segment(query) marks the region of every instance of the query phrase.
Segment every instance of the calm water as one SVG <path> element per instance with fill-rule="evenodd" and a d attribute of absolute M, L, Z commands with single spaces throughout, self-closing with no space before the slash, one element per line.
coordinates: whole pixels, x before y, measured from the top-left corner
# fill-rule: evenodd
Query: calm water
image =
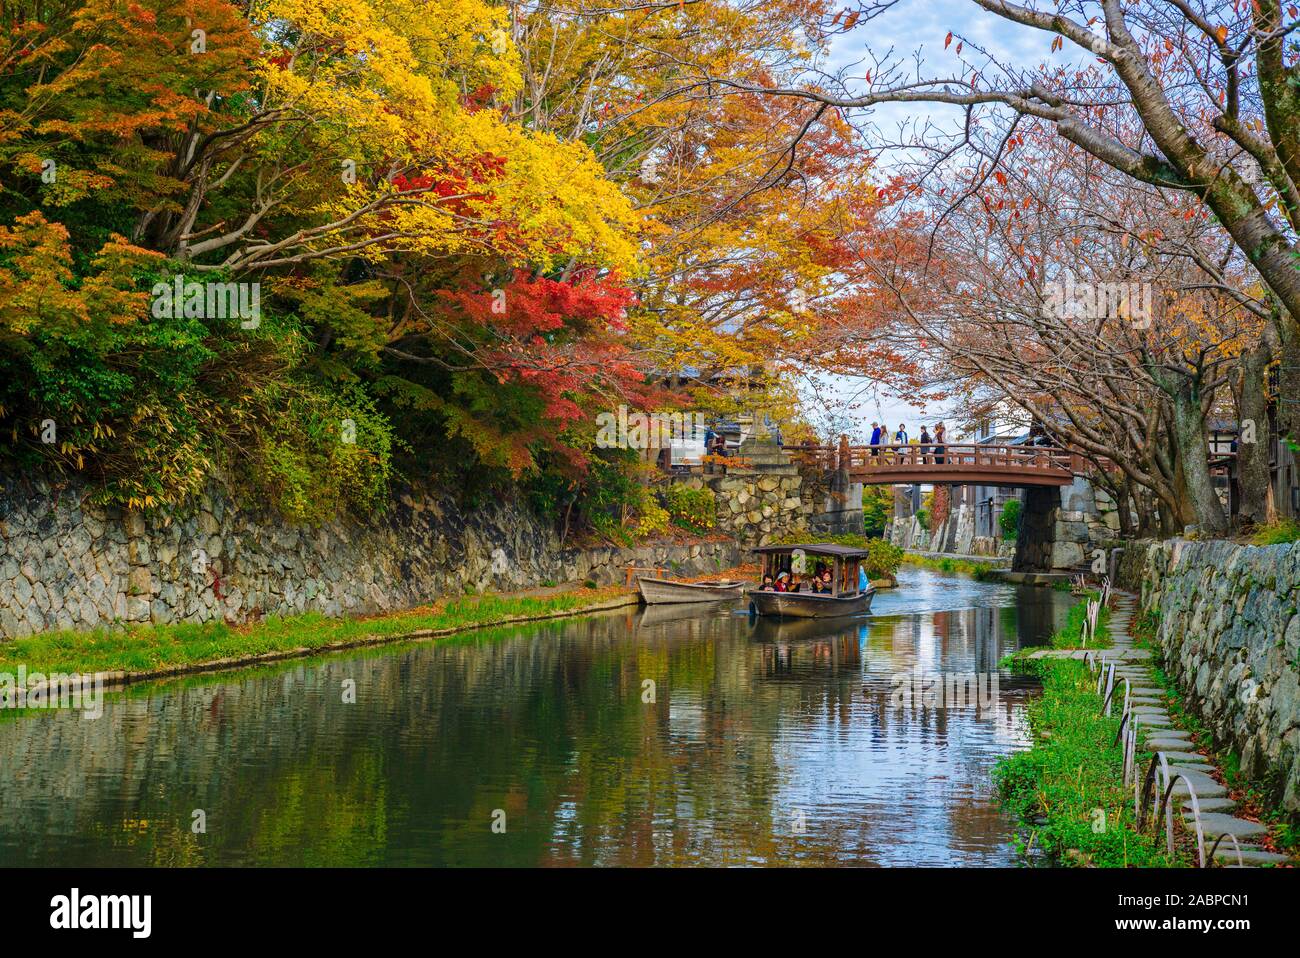
<path fill-rule="evenodd" d="M 1016 647 L 1043 642 L 1065 616 L 1069 596 L 905 569 L 899 590 L 879 593 L 872 617 L 834 622 L 753 622 L 730 606 L 664 607 L 481 633 L 452 642 L 391 647 L 267 668 L 149 685 L 109 696 L 103 717 L 90 722 L 71 712 L 0 718 L 0 865 L 481 865 L 502 866 L 730 864 L 995 865 L 1010 864 L 1010 825 L 995 807 L 989 773 L 999 756 L 1028 745 L 1025 682 L 1001 672 L 999 701 L 991 709 L 899 707 L 889 700 L 896 673 L 985 672 Z M 190 830 L 196 808 L 206 813 L 206 835 Z M 345 681 L 356 681 L 356 704 L 343 702 Z"/>

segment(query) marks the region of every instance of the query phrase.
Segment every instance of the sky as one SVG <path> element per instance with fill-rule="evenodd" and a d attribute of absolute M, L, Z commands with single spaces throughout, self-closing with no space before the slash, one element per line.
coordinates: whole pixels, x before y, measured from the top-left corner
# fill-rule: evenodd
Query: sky
<path fill-rule="evenodd" d="M 891 60 L 905 60 L 910 68 L 913 55 L 919 51 L 923 73 L 958 72 L 959 65 L 955 50 L 959 38 L 965 41 L 963 58 L 981 66 L 985 58 L 976 51 L 982 48 L 998 60 L 1022 65 L 1077 56 L 1077 51 L 1066 50 L 1052 56 L 1049 37 L 1039 31 L 1014 25 L 981 9 L 969 0 L 901 0 L 894 6 L 869 21 L 860 21 L 853 31 L 831 38 L 827 72 L 862 61 L 868 49 L 882 58 L 892 49 Z M 893 433 L 904 422 L 911 436 L 918 436 L 921 422 L 932 426 L 936 420 L 944 420 L 953 439 L 960 435 L 952 430 L 956 420 L 942 404 L 922 410 L 904 397 L 876 396 L 864 390 L 862 380 L 834 376 L 823 391 L 844 399 L 857 395 L 856 428 L 849 428 L 851 438 L 864 441 L 869 437 L 871 420 L 883 420 Z M 927 116 L 937 123 L 960 115 L 954 107 L 894 104 L 878 107 L 868 116 L 884 134 L 896 133 L 900 123 Z M 944 50 L 944 40 L 949 30 L 955 34 L 952 46 Z M 813 416 L 814 423 L 820 430 L 829 424 Z M 866 69 L 854 67 L 854 74 L 861 77 Z M 806 386 L 802 391 L 807 400 L 813 396 Z M 887 166 L 888 155 L 880 159 Z"/>

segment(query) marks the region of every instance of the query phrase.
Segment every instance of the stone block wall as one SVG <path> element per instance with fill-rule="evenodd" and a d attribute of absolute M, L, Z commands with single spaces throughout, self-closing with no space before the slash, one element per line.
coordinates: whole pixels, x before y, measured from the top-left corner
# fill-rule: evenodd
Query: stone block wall
<path fill-rule="evenodd" d="M 1242 771 L 1253 780 L 1263 782 L 1291 814 L 1300 810 L 1300 543 L 1263 547 L 1244 546 L 1231 541 L 1169 541 L 1126 543 L 1118 557 L 1117 580 L 1122 586 L 1141 595 L 1141 609 L 1160 613 L 1157 637 L 1165 668 L 1220 745 L 1232 748 L 1240 755 Z"/>
<path fill-rule="evenodd" d="M 1104 554 L 1119 543 L 1120 524 L 1117 504 L 1103 490 L 1097 489 L 1084 477 L 1076 476 L 1071 486 L 1027 488 L 1015 553 L 1015 569 L 1035 571 L 1071 570 L 1088 565 L 1100 549 Z"/>
<path fill-rule="evenodd" d="M 765 545 L 801 526 L 807 526 L 815 506 L 801 497 L 802 480 L 797 471 L 792 469 L 744 475 L 734 474 L 723 476 L 695 476 L 677 481 L 691 488 L 708 488 L 714 493 L 717 507 L 717 532 L 734 538 L 746 546 Z"/>
<path fill-rule="evenodd" d="M 553 530 L 516 502 L 493 501 L 468 509 L 447 494 L 409 490 L 397 496 L 388 513 L 366 523 L 336 522 L 316 527 L 295 526 L 256 504 L 237 504 L 213 488 L 185 514 L 133 514 L 90 506 L 76 487 L 54 489 L 45 483 L 8 480 L 0 483 L 0 640 L 52 629 L 88 629 L 119 624 L 223 621 L 241 623 L 267 615 L 317 611 L 327 615 L 378 613 L 403 609 L 471 591 L 506 591 L 560 582 L 622 582 L 627 565 L 668 566 L 683 574 L 701 574 L 736 565 L 743 555 L 736 541 L 580 549 L 562 546 Z"/>

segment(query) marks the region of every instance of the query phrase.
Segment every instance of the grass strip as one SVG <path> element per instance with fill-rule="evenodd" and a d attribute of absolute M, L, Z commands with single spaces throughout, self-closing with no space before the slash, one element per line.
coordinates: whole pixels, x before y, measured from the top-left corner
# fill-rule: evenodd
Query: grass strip
<path fill-rule="evenodd" d="M 366 618 L 333 618 L 314 612 L 282 617 L 269 617 L 253 625 L 234 626 L 221 622 L 134 626 L 123 629 L 101 628 L 89 632 L 59 631 L 38 634 L 0 643 L 0 671 L 14 672 L 20 664 L 29 672 L 75 672 L 84 674 L 98 672 L 148 673 L 161 669 L 195 667 L 230 660 L 245 660 L 280 652 L 302 652 L 418 634 L 441 633 L 577 612 L 604 604 L 626 592 L 622 588 L 612 588 L 586 589 L 543 596 L 511 596 L 489 595 L 460 598 L 391 615 Z"/>
<path fill-rule="evenodd" d="M 1028 705 L 1028 720 L 1035 740 L 1032 748 L 1001 759 L 993 774 L 1002 803 L 1027 832 L 1018 840 L 1023 853 L 1035 845 L 1052 864 L 1101 867 L 1179 867 L 1190 863 L 1182 847 L 1176 845 L 1174 861 L 1165 855 L 1163 842 L 1136 830 L 1131 787 L 1123 787 L 1123 750 L 1116 740 L 1120 719 L 1117 711 L 1110 716 L 1101 715 L 1102 699 L 1095 690 L 1095 678 L 1083 662 L 1069 659 L 1016 660 L 1014 667 L 1041 677 L 1044 691 Z M 1057 649 L 1077 646 L 1085 602 L 1072 609 L 1069 622 L 1051 639 Z M 1098 642 L 1110 643 L 1104 618 L 1098 629 Z M 1138 768 L 1144 768 L 1150 753 L 1138 753 Z"/>

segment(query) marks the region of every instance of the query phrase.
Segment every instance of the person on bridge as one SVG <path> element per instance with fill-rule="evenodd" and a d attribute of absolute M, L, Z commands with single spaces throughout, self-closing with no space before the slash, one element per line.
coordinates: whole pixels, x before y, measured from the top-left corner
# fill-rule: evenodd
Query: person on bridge
<path fill-rule="evenodd" d="M 931 438 L 925 425 L 922 425 L 919 439 L 920 445 L 919 452 L 920 460 L 923 464 L 928 462 L 927 452 L 927 448 L 931 441 Z"/>
<path fill-rule="evenodd" d="M 909 438 L 906 429 L 905 424 L 900 423 L 899 429 L 894 436 L 894 443 L 901 446 L 906 446 L 909 442 Z M 902 462 L 903 452 L 899 451 L 898 461 Z"/>
<path fill-rule="evenodd" d="M 878 447 L 881 443 L 884 430 L 878 423 L 873 421 L 872 425 L 873 429 L 871 434 L 870 443 L 871 447 Z M 872 448 L 871 455 L 879 457 L 879 448 Z"/>
<path fill-rule="evenodd" d="M 936 464 L 943 464 L 945 428 L 943 422 L 938 422 L 935 427 L 935 431 L 933 439 L 935 444 L 933 448 Z"/>

